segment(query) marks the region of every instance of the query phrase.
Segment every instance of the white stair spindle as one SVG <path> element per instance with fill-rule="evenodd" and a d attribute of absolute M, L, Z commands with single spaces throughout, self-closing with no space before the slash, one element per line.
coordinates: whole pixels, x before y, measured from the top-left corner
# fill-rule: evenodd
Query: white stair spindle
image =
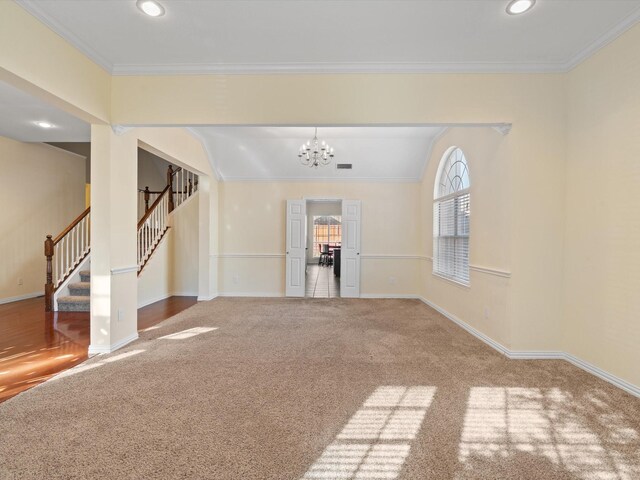
<path fill-rule="evenodd" d="M 184 199 L 184 169 L 181 169 L 180 174 L 180 204 L 183 203 Z"/>

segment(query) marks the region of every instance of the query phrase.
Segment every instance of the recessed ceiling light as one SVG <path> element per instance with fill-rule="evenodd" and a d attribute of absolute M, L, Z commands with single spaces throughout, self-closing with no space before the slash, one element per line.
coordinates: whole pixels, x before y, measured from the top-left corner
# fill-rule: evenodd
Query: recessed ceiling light
<path fill-rule="evenodd" d="M 49 129 L 54 127 L 54 125 L 48 122 L 44 121 L 36 121 L 35 124 L 40 127 L 45 129 Z"/>
<path fill-rule="evenodd" d="M 154 17 L 158 17 L 164 15 L 165 11 L 164 7 L 158 2 L 154 0 L 137 0 L 136 4 L 139 9 L 144 13 L 149 16 Z"/>
<path fill-rule="evenodd" d="M 535 5 L 536 0 L 511 0 L 506 8 L 507 13 L 511 15 L 516 15 L 524 13 L 531 9 Z"/>

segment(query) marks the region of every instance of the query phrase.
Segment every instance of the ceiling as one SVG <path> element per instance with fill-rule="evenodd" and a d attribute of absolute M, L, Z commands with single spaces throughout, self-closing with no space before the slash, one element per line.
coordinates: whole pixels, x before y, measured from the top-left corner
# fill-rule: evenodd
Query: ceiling
<path fill-rule="evenodd" d="M 8 137 L 22 142 L 85 142 L 90 140 L 90 125 L 63 111 L 4 82 L 0 82 L 0 136 Z M 46 121 L 53 124 L 54 128 L 44 129 L 34 124 L 37 121 Z"/>
<path fill-rule="evenodd" d="M 505 10 L 508 0 L 355 0 L 351 1 L 329 0 L 229 0 L 225 1 L 159 0 L 166 9 L 166 15 L 156 18 L 147 17 L 136 8 L 135 1 L 57 0 L 16 0 L 25 8 L 113 74 L 288 72 L 409 72 L 566 71 L 613 39 L 640 19 L 640 2 L 636 0 L 538 0 L 531 12 L 518 16 L 509 16 Z"/>
<path fill-rule="evenodd" d="M 318 139 L 327 141 L 335 151 L 335 157 L 329 166 L 314 169 L 301 164 L 297 156 L 299 147 L 314 136 L 314 127 L 191 127 L 192 131 L 203 140 L 215 169 L 224 180 L 312 180 L 316 181 L 359 180 L 418 181 L 421 177 L 434 141 L 445 128 L 436 126 L 393 126 L 389 127 L 322 127 L 318 129 Z M 336 170 L 336 163 L 351 163 L 354 167 L 350 170 Z"/>

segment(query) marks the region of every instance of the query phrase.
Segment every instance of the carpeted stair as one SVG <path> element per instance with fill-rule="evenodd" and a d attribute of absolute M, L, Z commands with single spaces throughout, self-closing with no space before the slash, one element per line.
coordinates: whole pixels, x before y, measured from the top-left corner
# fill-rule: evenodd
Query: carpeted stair
<path fill-rule="evenodd" d="M 88 312 L 90 309 L 90 271 L 81 271 L 80 273 L 81 281 L 77 283 L 70 283 L 69 286 L 70 295 L 58 298 L 58 311 L 75 311 Z"/>

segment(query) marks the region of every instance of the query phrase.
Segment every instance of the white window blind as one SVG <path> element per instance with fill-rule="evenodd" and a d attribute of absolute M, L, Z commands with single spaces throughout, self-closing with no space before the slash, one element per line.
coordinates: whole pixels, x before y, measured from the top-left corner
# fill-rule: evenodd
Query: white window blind
<path fill-rule="evenodd" d="M 433 272 L 444 277 L 469 285 L 469 236 L 470 214 L 469 176 L 465 157 L 460 149 L 455 148 L 443 159 L 435 189 L 434 212 Z"/>

